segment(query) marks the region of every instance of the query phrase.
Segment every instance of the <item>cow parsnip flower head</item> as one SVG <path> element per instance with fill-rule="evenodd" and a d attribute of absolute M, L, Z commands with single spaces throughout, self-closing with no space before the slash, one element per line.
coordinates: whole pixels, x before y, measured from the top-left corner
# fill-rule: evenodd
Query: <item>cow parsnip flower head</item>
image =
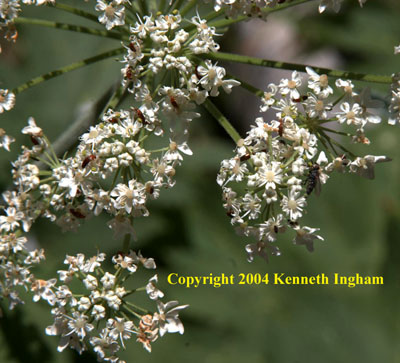
<path fill-rule="evenodd" d="M 310 252 L 314 250 L 314 240 L 324 240 L 317 233 L 319 229 L 301 225 L 301 218 L 305 214 L 310 195 L 315 191 L 318 195 L 322 184 L 326 184 L 332 172 L 355 173 L 370 179 L 374 178 L 375 163 L 389 161 L 389 157 L 368 155 L 359 157 L 349 152 L 343 152 L 346 148 L 331 136 L 337 134 L 346 136 L 350 143 L 368 144 L 364 129 L 368 123 L 378 123 L 382 120 L 368 107 L 362 107 L 365 103 L 363 95 L 370 94 L 364 90 L 359 94 L 353 90 L 349 93 L 341 86 L 351 82 L 340 80 L 335 83 L 339 93 L 335 95 L 326 75 L 318 75 L 312 68 L 307 68 L 308 78 L 306 83 L 307 87 L 302 88 L 303 81 L 298 73 L 294 71 L 290 79 L 282 79 L 278 85 L 268 84 L 268 90 L 261 99 L 260 111 L 265 112 L 269 109 L 275 110 L 275 119 L 265 121 L 263 117 L 257 118 L 246 137 L 238 141 L 235 155 L 230 159 L 222 161 L 217 181 L 223 190 L 223 204 L 237 232 L 242 235 L 255 237 L 259 242 L 245 246 L 250 262 L 257 254 L 268 260 L 268 254 L 280 255 L 278 246 L 279 236 L 291 230 L 295 231 L 293 243 L 297 245 L 305 245 Z M 348 126 L 348 132 L 338 131 L 337 127 L 342 124 Z M 367 105 L 380 107 L 380 103 L 369 100 Z"/>
<path fill-rule="evenodd" d="M 60 337 L 58 350 L 62 351 L 69 346 L 80 353 L 91 347 L 96 353 L 99 360 L 104 361 L 116 359 L 118 350 L 125 349 L 125 345 L 133 336 L 147 351 L 151 352 L 151 343 L 167 332 L 171 333 L 178 332 L 183 333 L 184 329 L 177 312 L 187 307 L 187 305 L 176 307 L 167 314 L 159 307 L 179 305 L 174 301 L 164 304 L 159 300 L 165 295 L 156 287 L 157 279 L 157 274 L 150 278 L 146 287 L 136 288 L 128 291 L 124 286 L 128 278 L 132 279 L 139 269 L 156 269 L 153 258 L 144 258 L 141 254 L 131 251 L 127 254 L 118 254 L 111 259 L 117 270 L 113 273 L 103 271 L 102 265 L 106 258 L 105 254 L 101 253 L 88 259 L 82 253 L 75 256 L 67 256 L 64 262 L 69 269 L 58 271 L 60 285 L 56 285 L 57 279 L 32 284 L 36 300 L 43 299 L 53 306 L 52 312 L 55 322 L 45 330 L 48 335 L 55 335 Z M 149 298 L 157 303 L 158 312 L 152 313 L 130 302 L 135 293 L 146 292 Z M 71 284 L 77 279 L 86 293 L 73 293 L 72 285 L 76 288 L 76 284 Z"/>

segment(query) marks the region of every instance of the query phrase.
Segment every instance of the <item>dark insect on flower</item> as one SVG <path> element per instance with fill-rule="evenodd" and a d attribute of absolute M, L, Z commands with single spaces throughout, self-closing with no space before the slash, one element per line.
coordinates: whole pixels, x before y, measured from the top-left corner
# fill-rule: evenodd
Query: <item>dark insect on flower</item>
<path fill-rule="evenodd" d="M 69 210 L 71 214 L 75 217 L 79 219 L 83 219 L 87 217 L 83 214 L 81 212 L 79 209 L 72 209 L 72 208 Z"/>
<path fill-rule="evenodd" d="M 308 176 L 306 180 L 305 179 L 306 189 L 306 195 L 310 195 L 314 189 L 317 196 L 320 194 L 321 188 L 321 184 L 319 176 L 321 171 L 320 166 L 316 163 L 310 167 L 310 168 Z"/>
<path fill-rule="evenodd" d="M 127 255 L 127 254 L 120 250 L 118 250 L 115 255 L 115 257 L 120 257 L 118 256 L 123 257 L 126 255 Z"/>
<path fill-rule="evenodd" d="M 114 117 L 108 120 L 108 121 L 113 124 L 118 123 L 118 118 Z"/>
<path fill-rule="evenodd" d="M 229 218 L 233 218 L 234 216 L 234 211 L 231 209 L 227 211 L 226 214 Z"/>
<path fill-rule="evenodd" d="M 179 110 L 179 106 L 175 98 L 176 97 L 170 96 L 168 97 L 170 97 L 170 101 L 171 105 L 176 109 L 174 110 Z"/>
<path fill-rule="evenodd" d="M 275 226 L 273 228 L 275 233 L 278 233 L 279 230 L 277 225 L 273 225 Z"/>
<path fill-rule="evenodd" d="M 145 122 L 145 118 L 143 114 L 139 108 L 133 107 L 132 106 L 132 111 L 134 111 L 135 115 L 135 119 L 139 119 L 139 121 L 144 123 Z"/>
<path fill-rule="evenodd" d="M 246 153 L 246 154 L 241 156 L 240 159 L 241 162 L 245 161 L 249 159 L 250 159 L 251 156 L 250 153 Z"/>
<path fill-rule="evenodd" d="M 196 65 L 194 71 L 197 78 L 199 80 L 202 78 L 198 71 L 198 65 Z"/>
<path fill-rule="evenodd" d="M 96 156 L 92 154 L 92 155 L 87 156 L 83 161 L 81 167 L 84 168 L 92 161 L 96 159 Z"/>
<path fill-rule="evenodd" d="M 136 52 L 136 48 L 134 44 L 134 42 L 130 42 L 129 45 L 129 49 L 134 52 Z"/>
<path fill-rule="evenodd" d="M 350 162 L 347 158 L 345 154 L 344 153 L 341 157 L 342 161 L 342 164 L 345 166 L 347 166 Z"/>
<path fill-rule="evenodd" d="M 125 77 L 128 79 L 132 79 L 133 75 L 132 71 L 132 67 L 129 66 L 129 68 L 128 66 L 125 73 Z"/>
<path fill-rule="evenodd" d="M 280 137 L 283 137 L 283 133 L 284 129 L 283 119 L 280 119 L 279 122 L 278 132 Z"/>
<path fill-rule="evenodd" d="M 40 143 L 38 139 L 32 135 L 30 137 L 33 144 L 35 145 L 39 145 Z"/>
<path fill-rule="evenodd" d="M 154 189 L 155 190 L 153 185 L 149 183 L 150 184 L 146 185 L 146 192 L 151 195 L 154 193 Z"/>

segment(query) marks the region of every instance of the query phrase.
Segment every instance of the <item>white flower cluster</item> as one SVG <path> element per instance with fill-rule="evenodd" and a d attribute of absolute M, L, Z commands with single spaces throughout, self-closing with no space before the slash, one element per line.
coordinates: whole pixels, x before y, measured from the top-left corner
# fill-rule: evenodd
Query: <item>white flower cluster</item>
<path fill-rule="evenodd" d="M 266 123 L 262 117 L 256 119 L 256 125 L 252 126 L 245 139 L 239 140 L 235 156 L 222 162 L 217 181 L 223 189 L 224 206 L 237 232 L 243 235 L 257 237 L 258 243 L 246 245 L 249 261 L 253 260 L 256 254 L 268 259 L 267 251 L 274 255 L 280 255 L 278 246 L 274 243 L 279 235 L 290 229 L 295 230 L 294 244 L 305 245 L 309 251 L 313 250 L 313 240 L 323 240 L 317 233 L 318 229 L 300 225 L 299 222 L 305 211 L 308 196 L 315 190 L 318 194 L 321 184 L 326 184 L 330 173 L 336 171 L 342 173 L 355 173 L 368 178 L 374 178 L 374 164 L 390 160 L 384 156 L 371 156 L 357 157 L 345 149 L 330 133 L 351 138 L 352 142 L 366 144 L 370 144 L 365 135 L 364 128 L 367 124 L 380 122 L 379 116 L 372 114 L 368 109 L 380 106 L 375 100 L 371 100 L 367 89 L 359 94 L 355 92 L 351 82 L 340 79 L 336 81 L 336 87 L 340 94 L 335 100 L 330 100 L 334 92 L 326 75 L 319 75 L 310 68 L 307 68 L 308 76 L 307 85 L 308 91 L 302 89 L 302 80 L 298 72 L 293 72 L 291 79 L 282 79 L 279 84 L 270 84 L 262 99 L 261 111 L 275 110 L 276 119 Z M 355 127 L 355 131 L 347 133 L 338 130 L 342 124 Z"/>
<path fill-rule="evenodd" d="M 61 337 L 57 348 L 61 353 L 67 346 L 81 353 L 90 347 L 97 355 L 98 361 L 124 362 L 118 358 L 117 353 L 121 348 L 125 349 L 125 342 L 135 336 L 137 342 L 142 343 L 144 348 L 151 353 L 151 343 L 164 334 L 178 332 L 183 334 L 184 329 L 178 315 L 180 311 L 188 306 L 179 306 L 175 300 L 164 304 L 159 300 L 165 295 L 156 287 L 157 275 L 152 276 L 145 287 L 128 290 L 122 285 L 138 271 L 140 265 L 147 269 L 155 269 L 156 265 L 152 258 L 144 258 L 141 254 L 131 251 L 127 254 L 120 253 L 112 258 L 116 273 L 104 272 L 102 265 L 105 260 L 105 254 L 101 253 L 88 259 L 82 254 L 75 256 L 67 256 L 64 263 L 69 266 L 67 270 L 58 271 L 61 285 L 57 285 L 57 278 L 48 281 L 40 280 L 32 284 L 35 302 L 42 299 L 47 301 L 53 307 L 52 312 L 54 323 L 45 330 L 47 334 Z M 132 296 L 141 291 L 146 291 L 149 298 L 157 303 L 158 312 L 152 313 L 128 301 Z M 73 293 L 71 285 L 77 290 L 79 284 L 84 292 Z"/>
<path fill-rule="evenodd" d="M 0 296 L 8 299 L 9 303 L 9 308 L 12 309 L 18 304 L 22 303 L 22 300 L 20 299 L 18 289 L 22 287 L 24 290 L 29 290 L 32 283 L 36 281 L 35 276 L 31 273 L 31 268 L 44 260 L 44 250 L 38 249 L 29 251 L 26 246 L 27 242 L 27 238 L 19 233 L 7 233 L 0 236 Z M 0 220 L 9 219 L 8 223 L 12 224 L 12 220 L 16 221 L 17 217 L 15 208 L 11 207 L 8 209 L 9 217 L 0 216 Z"/>
<path fill-rule="evenodd" d="M 17 191 L 10 202 L 21 216 L 12 227 L 6 220 L 0 224 L 0 230 L 12 231 L 20 227 L 20 220 L 26 232 L 37 217 L 42 216 L 49 218 L 65 230 L 75 230 L 87 218 L 98 215 L 103 211 L 112 216 L 108 226 L 115 231 L 116 238 L 123 238 L 127 233 L 135 235 L 132 225 L 132 218 L 149 215 L 146 205 L 148 200 L 158 198 L 161 189 L 173 187 L 176 167 L 181 163 L 184 154 L 192 155 L 187 143 L 189 123 L 192 119 L 201 116 L 193 110 L 210 95 L 217 96 L 221 88 L 229 93 L 232 87 L 238 85 L 237 81 L 225 79 L 225 69 L 208 61 L 195 64 L 189 55 L 204 53 L 218 49 L 218 45 L 214 42 L 215 29 L 210 27 L 197 16 L 191 20 L 198 30 L 189 40 L 189 33 L 180 28 L 181 18 L 179 14 L 144 18 L 131 27 L 132 35 L 123 60 L 123 84 L 133 95 L 131 109 L 116 111 L 109 109 L 102 117 L 102 122 L 92 127 L 82 137 L 75 156 L 60 160 L 54 155 L 52 148 L 42 131 L 31 117 L 28 126 L 23 129 L 23 133 L 30 135 L 34 145 L 31 151 L 25 148 L 22 155 L 13 164 L 14 183 Z M 146 81 L 146 76 L 150 71 L 154 77 L 170 78 L 173 84 L 160 85 L 153 91 Z M 167 145 L 156 150 L 149 150 L 147 144 L 167 134 L 168 138 Z M 40 170 L 36 160 L 42 161 L 51 170 Z M 150 54 L 144 54 L 143 43 L 151 45 Z M 5 138 L 3 144 L 7 146 Z"/>
<path fill-rule="evenodd" d="M 0 24 L 3 24 L 7 25 L 13 22 L 13 20 L 17 17 L 19 12 L 21 11 L 20 6 L 21 3 L 25 5 L 34 5 L 38 6 L 43 5 L 50 3 L 55 3 L 55 0 L 0 0 Z"/>

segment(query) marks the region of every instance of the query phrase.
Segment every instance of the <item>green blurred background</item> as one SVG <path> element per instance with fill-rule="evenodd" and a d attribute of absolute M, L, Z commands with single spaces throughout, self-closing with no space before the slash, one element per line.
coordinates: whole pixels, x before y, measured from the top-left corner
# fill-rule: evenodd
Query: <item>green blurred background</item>
<path fill-rule="evenodd" d="M 399 282 L 400 278 L 400 212 L 399 193 L 400 169 L 399 126 L 391 127 L 384 123 L 368 130 L 372 144 L 362 150 L 364 154 L 387 155 L 393 159 L 392 163 L 378 165 L 374 182 L 351 175 L 333 175 L 319 198 L 310 197 L 306 225 L 320 228 L 325 241 L 316 243 L 315 252 L 310 254 L 304 247 L 293 246 L 290 238 L 279 240 L 283 256 L 271 258 L 269 265 L 260 259 L 249 265 L 243 247 L 249 241 L 235 235 L 221 203 L 221 192 L 215 181 L 221 159 L 230 157 L 234 146 L 215 122 L 203 110 L 203 118 L 193 121 L 190 145 L 194 152 L 178 170 L 176 187 L 162 192 L 160 199 L 150 205 L 151 217 L 136 221 L 138 239 L 135 248 L 156 259 L 161 288 L 167 299 L 190 305 L 181 315 L 186 334 L 168 335 L 153 344 L 153 351 L 150 355 L 132 340 L 122 357 L 128 362 L 290 362 L 400 362 Z M 400 3 L 396 0 L 369 1 L 361 10 L 355 1 L 348 1 L 339 15 L 329 14 L 318 15 L 314 6 L 271 16 L 288 20 L 302 44 L 302 56 L 328 46 L 339 55 L 342 69 L 387 74 L 400 70 L 400 58 L 393 55 L 393 46 L 400 44 Z M 108 60 L 42 84 L 18 96 L 15 110 L 1 115 L 3 128 L 10 134 L 16 136 L 18 144 L 30 141 L 18 132 L 32 115 L 53 141 L 76 118 L 79 107 L 100 97 L 119 74 L 120 63 L 116 60 Z M 117 46 L 113 40 L 44 28 L 20 26 L 18 42 L 12 46 L 2 42 L 3 53 L 0 57 L 0 88 L 12 88 L 37 75 Z M 0 362 L 96 362 L 95 356 L 90 354 L 79 356 L 70 349 L 61 354 L 56 351 L 58 338 L 45 336 L 44 330 L 52 321 L 47 303 L 28 303 L 10 312 L 2 305 L 4 316 L 0 323 Z M 282 272 L 293 275 L 340 274 L 380 275 L 384 277 L 384 286 L 361 286 L 351 289 L 345 286 L 250 286 L 236 285 L 217 288 L 202 286 L 190 289 L 167 285 L 166 277 L 171 271 L 183 275 L 195 275 Z M 59 227 L 42 220 L 35 224 L 30 234 L 47 252 L 47 260 L 37 272 L 38 276 L 52 277 L 62 266 L 64 255 L 82 252 L 90 256 L 101 250 L 110 256 L 121 248 L 105 225 L 107 218 L 100 217 L 86 222 L 77 234 L 61 234 Z M 245 90 L 234 89 L 233 98 L 225 97 L 219 104 L 243 135 L 253 121 L 254 110 L 246 110 Z M 50 9 L 32 8 L 24 14 L 40 18 L 54 19 L 84 25 L 81 19 Z M 3 191 L 10 183 L 10 161 L 16 157 L 20 146 L 12 144 L 12 154 L 0 153 L 1 176 L 0 185 Z M 223 50 L 238 49 L 242 29 L 236 26 L 222 41 Z M 388 87 L 378 87 L 375 94 L 388 101 Z M 232 100 L 240 104 L 241 112 L 233 111 Z M 288 61 L 293 59 L 281 59 L 278 53 L 273 59 Z M 79 7 L 81 1 L 70 1 Z"/>

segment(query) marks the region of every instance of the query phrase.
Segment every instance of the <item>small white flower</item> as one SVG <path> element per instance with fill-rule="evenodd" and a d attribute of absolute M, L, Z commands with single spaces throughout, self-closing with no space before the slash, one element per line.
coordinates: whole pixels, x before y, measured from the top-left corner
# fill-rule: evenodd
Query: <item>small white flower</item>
<path fill-rule="evenodd" d="M 296 231 L 296 235 L 293 241 L 294 244 L 299 245 L 305 245 L 307 249 L 309 252 L 313 252 L 314 248 L 313 244 L 314 240 L 319 240 L 323 241 L 324 239 L 320 236 L 314 233 L 320 229 L 316 228 L 315 228 L 295 226 L 293 229 Z"/>
<path fill-rule="evenodd" d="M 300 99 L 300 94 L 298 90 L 298 87 L 300 87 L 302 82 L 300 76 L 296 70 L 292 74 L 291 80 L 287 79 L 282 79 L 279 85 L 280 93 L 285 96 L 288 95 L 291 99 L 296 100 Z"/>
<path fill-rule="evenodd" d="M 115 319 L 108 319 L 107 324 L 107 328 L 110 330 L 109 335 L 112 339 L 116 340 L 119 338 L 123 347 L 124 348 L 125 348 L 124 344 L 124 340 L 130 339 L 132 333 L 135 333 L 134 329 L 134 325 L 132 321 L 128 321 L 123 318 L 116 317 Z"/>
<path fill-rule="evenodd" d="M 98 285 L 98 281 L 97 281 L 96 277 L 95 277 L 91 275 L 89 273 L 83 281 L 84 285 L 85 285 L 86 289 L 90 290 L 94 290 L 97 289 Z"/>
<path fill-rule="evenodd" d="M 35 121 L 33 117 L 29 117 L 28 122 L 28 126 L 24 127 L 21 132 L 24 134 L 26 134 L 37 137 L 41 137 L 43 134 L 43 132 L 41 128 L 37 126 Z"/>
<path fill-rule="evenodd" d="M 33 301 L 37 302 L 38 301 L 42 298 L 42 299 L 48 301 L 49 305 L 53 305 L 55 304 L 57 299 L 53 289 L 53 288 L 57 281 L 56 277 L 53 279 L 47 281 L 39 279 L 32 282 L 31 289 L 34 292 Z"/>
<path fill-rule="evenodd" d="M 363 157 L 357 157 L 350 165 L 350 171 L 354 172 L 363 177 L 370 179 L 374 179 L 375 176 L 374 173 L 375 164 L 385 162 L 391 161 L 391 159 L 386 156 L 379 156 L 367 155 Z"/>
<path fill-rule="evenodd" d="M 80 298 L 77 303 L 77 307 L 79 311 L 83 311 L 89 310 L 92 305 L 92 304 L 89 298 L 85 296 L 84 296 Z"/>
<path fill-rule="evenodd" d="M 76 311 L 72 313 L 73 318 L 66 316 L 69 320 L 67 324 L 69 329 L 69 331 L 66 335 L 66 336 L 70 335 L 75 334 L 81 339 L 83 339 L 86 335 L 86 334 L 94 329 L 94 327 L 92 324 L 88 323 L 88 317 L 82 313 Z"/>
<path fill-rule="evenodd" d="M 104 12 L 98 18 L 99 22 L 105 25 L 107 30 L 111 30 L 115 26 L 120 26 L 125 24 L 125 9 L 123 5 L 124 0 L 114 0 L 107 4 L 107 3 L 101 0 L 97 0 L 97 4 L 94 10 Z"/>
<path fill-rule="evenodd" d="M 104 288 L 107 289 L 111 289 L 114 287 L 115 283 L 115 281 L 116 277 L 108 272 L 106 272 L 102 278 L 100 280 L 102 283 Z"/>
<path fill-rule="evenodd" d="M 189 306 L 188 305 L 178 306 L 178 301 L 171 301 L 165 304 L 160 301 L 157 301 L 157 305 L 159 313 L 154 313 L 154 319 L 158 322 L 160 335 L 162 337 L 166 333 L 173 333 L 178 332 L 182 335 L 184 331 L 184 327 L 182 323 L 179 319 L 179 312 Z"/>
<path fill-rule="evenodd" d="M 7 232 L 15 230 L 19 225 L 19 221 L 23 219 L 24 215 L 21 211 L 17 211 L 17 209 L 13 207 L 10 207 L 6 209 L 7 216 L 0 216 L 0 229 L 1 231 L 5 231 Z"/>
<path fill-rule="evenodd" d="M 13 93 L 6 89 L 0 89 L 0 114 L 4 112 L 4 111 L 8 111 L 12 109 L 14 107 L 15 103 L 15 96 Z"/>
<path fill-rule="evenodd" d="M 11 136 L 7 135 L 4 129 L 0 128 L 0 147 L 3 147 L 5 150 L 10 151 L 10 144 L 14 142 L 15 142 L 15 138 Z"/>
<path fill-rule="evenodd" d="M 333 94 L 333 89 L 329 86 L 328 77 L 326 74 L 319 75 L 310 67 L 306 67 L 306 70 L 309 76 L 308 85 L 309 88 L 312 89 L 319 98 L 326 98 L 331 94 Z"/>
<path fill-rule="evenodd" d="M 94 305 L 92 310 L 91 313 L 91 314 L 96 321 L 100 320 L 104 318 L 106 313 L 106 309 L 101 305 Z"/>
<path fill-rule="evenodd" d="M 306 205 L 306 201 L 305 197 L 301 196 L 299 192 L 297 191 L 290 190 L 289 195 L 287 196 L 283 196 L 283 198 L 281 202 L 282 210 L 287 214 L 291 221 L 295 221 L 301 217 L 303 213 L 303 210 Z"/>
<path fill-rule="evenodd" d="M 345 122 L 349 125 L 351 124 L 359 126 L 359 125 L 363 125 L 367 122 L 362 118 L 362 111 L 363 111 L 361 107 L 358 103 L 354 103 L 351 107 L 348 102 L 345 102 L 340 105 L 341 112 L 337 113 L 337 118 L 340 123 L 344 123 Z"/>
<path fill-rule="evenodd" d="M 269 87 L 270 91 L 264 93 L 263 97 L 261 99 L 262 104 L 260 107 L 260 111 L 262 112 L 266 112 L 271 106 L 275 104 L 276 101 L 275 96 L 278 90 L 278 87 L 274 84 L 272 83 L 268 85 L 268 89 Z"/>
<path fill-rule="evenodd" d="M 278 213 L 277 217 L 272 217 L 266 221 L 266 222 L 259 225 L 260 233 L 260 239 L 264 240 L 265 239 L 269 242 L 274 242 L 276 239 L 278 233 L 280 232 L 284 232 L 285 228 L 283 224 L 283 215 Z"/>
<path fill-rule="evenodd" d="M 141 264 L 147 269 L 156 269 L 156 265 L 154 259 L 152 258 L 147 258 L 143 257 L 140 251 L 136 254 L 134 251 L 130 251 L 130 253 L 129 255 L 136 264 L 142 263 Z"/>
<path fill-rule="evenodd" d="M 164 295 L 164 293 L 162 291 L 157 288 L 155 284 L 158 282 L 158 278 L 157 274 L 151 278 L 146 286 L 146 292 L 151 300 L 157 300 L 163 297 Z"/>
<path fill-rule="evenodd" d="M 256 183 L 260 186 L 264 185 L 266 190 L 271 188 L 276 190 L 276 184 L 281 184 L 283 175 L 282 174 L 281 163 L 274 161 L 269 164 L 260 167 L 258 172 L 253 176 L 257 179 Z"/>
<path fill-rule="evenodd" d="M 119 184 L 111 191 L 110 195 L 117 198 L 116 201 L 116 208 L 121 209 L 125 209 L 127 213 L 131 213 L 132 209 L 139 208 L 144 204 L 146 200 L 144 186 L 140 183 L 133 179 L 128 182 L 128 185 L 123 184 Z"/>

